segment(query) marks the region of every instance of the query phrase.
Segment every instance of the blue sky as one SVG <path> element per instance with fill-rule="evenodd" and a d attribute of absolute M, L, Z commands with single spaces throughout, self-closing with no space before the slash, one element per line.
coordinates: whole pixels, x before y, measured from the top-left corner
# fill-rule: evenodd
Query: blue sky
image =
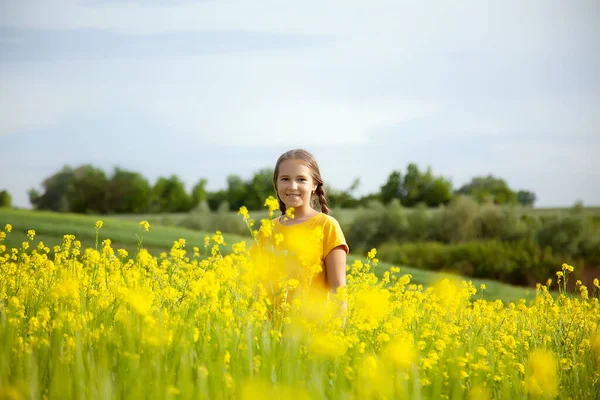
<path fill-rule="evenodd" d="M 538 195 L 538 206 L 569 206 L 579 199 L 588 205 L 600 205 L 600 54 L 600 4 L 596 1 L 474 1 L 440 2 L 416 1 L 328 2 L 306 1 L 296 4 L 278 1 L 12 1 L 0 0 L 0 171 L 0 189 L 9 189 L 17 206 L 28 207 L 27 191 L 64 166 L 91 163 L 110 173 L 115 165 L 136 170 L 153 182 L 160 176 L 179 175 L 189 188 L 201 177 L 208 178 L 210 190 L 223 188 L 229 173 L 247 178 L 260 168 L 272 166 L 282 151 L 302 146 L 315 154 L 327 184 L 340 189 L 348 187 L 356 177 L 361 179 L 360 194 L 376 191 L 394 169 L 404 171 L 410 161 L 451 179 L 456 188 L 477 176 L 492 174 L 505 179 L 512 188 L 532 190 Z"/>

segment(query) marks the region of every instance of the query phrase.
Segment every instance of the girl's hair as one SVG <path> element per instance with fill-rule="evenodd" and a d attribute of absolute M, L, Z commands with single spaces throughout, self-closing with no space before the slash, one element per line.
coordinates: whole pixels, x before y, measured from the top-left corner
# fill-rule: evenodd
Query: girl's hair
<path fill-rule="evenodd" d="M 318 165 L 313 155 L 308 151 L 301 149 L 295 149 L 286 152 L 280 156 L 276 163 L 273 176 L 273 183 L 279 202 L 280 209 L 283 215 L 286 210 L 286 206 L 277 193 L 277 180 L 281 163 L 286 160 L 293 159 L 300 160 L 310 169 L 313 180 L 318 184 L 314 193 L 315 197 L 311 197 L 312 206 L 320 205 L 321 211 L 326 214 L 329 214 L 329 209 L 327 206 L 327 200 L 322 178 L 321 177 Z"/>

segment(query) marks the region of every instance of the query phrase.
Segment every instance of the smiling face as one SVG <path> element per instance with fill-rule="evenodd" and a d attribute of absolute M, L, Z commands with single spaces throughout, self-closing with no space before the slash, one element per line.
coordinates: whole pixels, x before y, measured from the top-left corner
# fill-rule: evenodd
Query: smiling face
<path fill-rule="evenodd" d="M 313 178 L 309 167 L 304 164 L 301 160 L 295 159 L 288 159 L 280 163 L 276 184 L 278 196 L 283 202 L 287 208 L 293 207 L 299 213 L 304 213 L 310 210 L 310 205 L 312 192 L 316 189 L 317 184 Z"/>

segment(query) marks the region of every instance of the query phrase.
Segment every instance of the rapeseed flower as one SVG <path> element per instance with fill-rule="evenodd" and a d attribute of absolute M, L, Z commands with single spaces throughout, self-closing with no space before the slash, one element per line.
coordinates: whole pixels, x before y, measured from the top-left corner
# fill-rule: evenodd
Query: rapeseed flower
<path fill-rule="evenodd" d="M 221 232 L 206 236 L 204 254 L 194 245 L 193 256 L 186 254 L 186 240 L 175 239 L 171 251 L 151 252 L 141 246 L 131 256 L 125 249 L 114 250 L 110 239 L 103 240 L 101 248 L 86 248 L 72 235 L 65 235 L 61 244 L 48 247 L 42 242 L 27 244 L 28 252 L 0 246 L 0 358 L 11 359 L 11 377 L 0 375 L 0 380 L 31 383 L 31 397 L 61 397 L 56 388 L 79 387 L 82 363 L 100 376 L 98 390 L 147 398 L 149 393 L 173 397 L 192 392 L 203 398 L 238 397 L 389 398 L 487 398 L 493 393 L 503 398 L 534 397 L 552 397 L 564 392 L 581 399 L 595 396 L 596 367 L 600 364 L 600 304 L 579 281 L 577 296 L 568 293 L 554 294 L 549 288 L 552 282 L 538 286 L 536 300 L 507 303 L 474 298 L 476 288 L 471 282 L 439 281 L 426 288 L 411 282 L 410 274 L 401 275 L 398 266 L 382 272 L 375 266 L 376 248 L 367 253 L 366 261 L 357 260 L 347 267 L 347 286 L 338 292 L 340 299 L 349 301 L 347 310 L 339 306 L 336 298 L 314 284 L 322 270 L 311 254 L 286 264 L 271 254 L 250 256 L 245 242 L 231 244 L 229 250 Z M 292 247 L 312 248 L 319 232 L 305 239 L 270 234 L 263 238 L 272 246 L 290 242 Z M 558 276 L 563 278 L 572 271 L 565 265 Z M 276 205 L 273 198 L 267 205 L 272 208 Z"/>
<path fill-rule="evenodd" d="M 150 225 L 148 221 L 144 220 L 139 223 L 142 227 L 144 230 L 144 231 L 148 232 L 149 230 Z"/>
<path fill-rule="evenodd" d="M 528 369 L 525 380 L 525 387 L 528 393 L 537 396 L 552 398 L 558 394 L 558 385 L 557 362 L 554 354 L 546 350 L 540 349 L 530 352 L 528 359 Z"/>

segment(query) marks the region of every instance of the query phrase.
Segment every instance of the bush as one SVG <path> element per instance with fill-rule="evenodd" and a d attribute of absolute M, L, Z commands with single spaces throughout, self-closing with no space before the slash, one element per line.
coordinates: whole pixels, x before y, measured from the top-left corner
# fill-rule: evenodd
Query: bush
<path fill-rule="evenodd" d="M 491 203 L 487 203 L 480 206 L 478 214 L 475 221 L 478 239 L 497 239 L 513 242 L 533 238 L 536 226 L 535 223 L 536 219 L 532 218 L 521 218 L 514 207 L 504 207 Z"/>
<path fill-rule="evenodd" d="M 503 242 L 499 240 L 480 240 L 454 244 L 445 244 L 437 242 L 423 242 L 398 244 L 386 243 L 378 249 L 379 258 L 388 262 L 430 270 L 439 270 L 455 273 L 466 276 L 498 280 L 511 284 L 526 285 L 552 278 L 555 272 L 563 263 L 570 261 L 554 255 L 549 250 L 543 251 L 531 240 L 523 240 L 516 242 Z"/>
<path fill-rule="evenodd" d="M 474 199 L 468 196 L 456 196 L 450 203 L 447 208 L 436 214 L 433 220 L 433 224 L 432 239 L 446 243 L 454 243 L 476 239 L 478 231 L 477 226 L 477 219 L 479 212 L 479 205 Z"/>
<path fill-rule="evenodd" d="M 406 232 L 406 241 L 427 241 L 432 237 L 433 227 L 433 219 L 432 215 L 427 208 L 426 204 L 421 203 L 415 207 L 413 211 L 407 214 L 407 222 L 408 224 Z"/>
<path fill-rule="evenodd" d="M 587 218 L 581 214 L 570 214 L 565 216 L 546 219 L 538 231 L 536 236 L 539 246 L 543 248 L 550 247 L 555 253 L 567 256 L 580 256 L 585 238 L 591 236 L 591 225 Z"/>
<path fill-rule="evenodd" d="M 207 212 L 203 207 L 201 210 L 197 210 L 189 213 L 187 218 L 183 219 L 179 224 L 180 226 L 196 230 L 211 232 L 220 231 L 232 234 L 243 235 L 249 236 L 250 234 L 247 225 L 239 215 L 229 212 Z"/>
<path fill-rule="evenodd" d="M 585 259 L 586 265 L 596 267 L 600 267 L 600 237 L 596 236 L 597 237 L 588 237 L 582 240 L 579 252 L 581 257 Z"/>
<path fill-rule="evenodd" d="M 395 200 L 385 207 L 381 202 L 375 201 L 370 202 L 368 208 L 362 208 L 357 210 L 353 222 L 348 226 L 344 226 L 344 232 L 347 242 L 354 252 L 365 252 L 388 240 L 393 241 L 399 241 L 406 237 L 408 226 L 407 217 L 407 213 L 397 200 Z"/>
<path fill-rule="evenodd" d="M 7 190 L 3 190 L 1 191 L 0 192 L 0 207 L 7 207 L 7 208 L 12 206 L 12 197 L 8 191 Z"/>
<path fill-rule="evenodd" d="M 429 270 L 440 270 L 445 268 L 449 263 L 449 254 L 447 245 L 437 242 L 415 242 L 402 244 L 390 243 L 385 243 L 377 249 L 379 258 L 387 262 Z"/>

